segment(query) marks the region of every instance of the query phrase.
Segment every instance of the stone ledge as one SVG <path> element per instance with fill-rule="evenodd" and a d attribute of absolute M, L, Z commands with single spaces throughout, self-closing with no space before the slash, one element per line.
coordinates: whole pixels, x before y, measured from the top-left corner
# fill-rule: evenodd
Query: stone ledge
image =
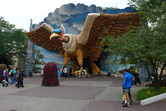
<path fill-rule="evenodd" d="M 166 98 L 166 93 L 164 93 L 153 97 L 151 97 L 147 99 L 142 100 L 140 101 L 140 105 L 144 106 L 145 105 L 153 103 L 161 100 Z"/>

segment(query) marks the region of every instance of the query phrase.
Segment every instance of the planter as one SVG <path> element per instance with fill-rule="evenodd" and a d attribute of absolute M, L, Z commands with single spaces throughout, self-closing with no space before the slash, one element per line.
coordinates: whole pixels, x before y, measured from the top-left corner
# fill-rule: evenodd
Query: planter
<path fill-rule="evenodd" d="M 55 64 L 56 63 L 51 62 L 47 63 L 44 67 L 43 74 L 44 72 L 42 82 L 42 86 L 59 86 L 58 73 L 57 65 Z"/>

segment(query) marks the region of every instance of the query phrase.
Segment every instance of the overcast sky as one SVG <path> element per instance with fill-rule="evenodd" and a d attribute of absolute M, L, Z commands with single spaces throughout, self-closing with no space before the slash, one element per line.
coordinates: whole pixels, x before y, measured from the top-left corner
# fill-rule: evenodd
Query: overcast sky
<path fill-rule="evenodd" d="M 61 5 L 70 3 L 74 3 L 75 5 L 78 3 L 82 3 L 89 6 L 93 4 L 97 6 L 104 7 L 116 7 L 121 9 L 122 8 L 128 7 L 128 0 L 0 0 L 0 16 L 5 17 L 3 18 L 11 24 L 13 24 L 17 27 L 15 28 L 22 28 L 28 31 L 29 31 L 30 21 L 30 19 L 32 19 L 34 24 L 35 23 L 37 24 L 42 21 L 43 21 L 44 18 L 47 17 L 49 12 L 54 12 L 56 8 L 60 8 Z"/>

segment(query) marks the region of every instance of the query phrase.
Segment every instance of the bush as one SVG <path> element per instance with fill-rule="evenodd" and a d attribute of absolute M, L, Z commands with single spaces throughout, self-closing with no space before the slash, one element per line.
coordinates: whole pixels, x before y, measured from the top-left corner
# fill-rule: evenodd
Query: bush
<path fill-rule="evenodd" d="M 132 73 L 130 74 L 134 74 L 136 69 L 136 66 L 131 66 L 129 69 L 129 71 Z"/>
<path fill-rule="evenodd" d="M 35 73 L 41 73 L 41 68 L 40 67 L 36 67 L 35 69 Z"/>
<path fill-rule="evenodd" d="M 4 64 L 0 64 L 0 84 L 2 82 L 3 78 L 3 70 L 7 69 L 6 68 L 6 65 Z"/>
<path fill-rule="evenodd" d="M 42 82 L 42 86 L 59 86 L 58 73 L 58 69 L 56 64 L 52 62 L 49 63 L 48 63 L 44 66 L 43 73 L 44 73 Z"/>
<path fill-rule="evenodd" d="M 152 97 L 166 92 L 166 87 L 162 87 L 158 90 L 156 90 L 152 87 L 147 87 L 149 88 L 144 88 L 139 90 L 137 93 L 137 100 L 141 100 L 146 99 L 150 97 Z"/>
<path fill-rule="evenodd" d="M 35 69 L 35 73 L 41 73 L 41 70 L 39 69 Z"/>

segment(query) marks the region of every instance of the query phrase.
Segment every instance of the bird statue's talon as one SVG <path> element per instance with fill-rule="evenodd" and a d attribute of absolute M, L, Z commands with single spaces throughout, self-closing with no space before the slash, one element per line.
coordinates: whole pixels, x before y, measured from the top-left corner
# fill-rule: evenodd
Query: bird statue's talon
<path fill-rule="evenodd" d="M 81 70 L 75 71 L 75 76 L 80 78 L 81 77 L 88 77 L 87 74 L 87 70 L 84 70 L 83 68 L 79 69 Z"/>

